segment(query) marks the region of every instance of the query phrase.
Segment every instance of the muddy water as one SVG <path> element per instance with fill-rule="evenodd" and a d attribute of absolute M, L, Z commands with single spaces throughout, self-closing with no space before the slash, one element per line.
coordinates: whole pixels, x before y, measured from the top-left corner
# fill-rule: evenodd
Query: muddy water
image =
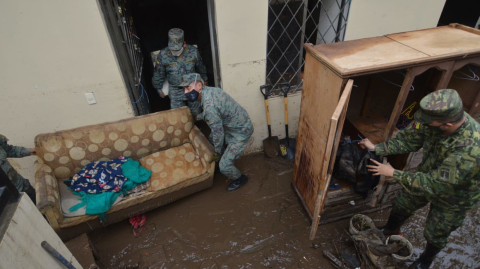
<path fill-rule="evenodd" d="M 462 226 L 452 233 L 446 248 L 439 253 L 433 263 L 432 268 L 480 268 L 480 234 L 478 230 L 480 227 L 480 210 L 478 209 L 469 212 Z M 401 230 L 404 236 L 411 241 L 414 247 L 415 254 L 414 255 L 416 259 L 422 252 L 427 243 L 426 242 L 423 236 L 425 222 L 428 210 L 428 207 L 421 210 L 404 225 Z"/>
<path fill-rule="evenodd" d="M 127 220 L 90 233 L 90 237 L 99 251 L 101 258 L 99 265 L 103 268 L 293 268 L 334 268 L 322 255 L 322 250 L 329 250 L 335 255 L 341 252 L 354 253 L 355 249 L 348 234 L 348 219 L 320 226 L 313 245 L 309 240 L 310 220 L 291 187 L 291 182 L 293 175 L 293 162 L 280 159 L 268 159 L 262 154 L 253 154 L 237 160 L 237 165 L 249 178 L 249 183 L 234 193 L 224 190 L 230 182 L 220 174 L 216 175 L 213 187 L 206 190 L 147 213 L 147 227 L 137 239 L 133 236 L 130 225 Z M 435 268 L 475 268 L 480 261 L 476 254 L 480 252 L 479 235 L 474 232 L 479 223 L 478 215 L 470 215 L 466 222 L 467 228 L 462 227 L 454 234 L 452 243 L 439 256 L 435 261 Z M 425 216 L 421 214 L 406 225 L 404 235 L 409 239 L 419 234 L 418 239 L 411 240 L 418 255 L 424 245 L 421 229 Z M 379 223 L 384 222 L 388 216 L 388 210 L 369 215 Z"/>

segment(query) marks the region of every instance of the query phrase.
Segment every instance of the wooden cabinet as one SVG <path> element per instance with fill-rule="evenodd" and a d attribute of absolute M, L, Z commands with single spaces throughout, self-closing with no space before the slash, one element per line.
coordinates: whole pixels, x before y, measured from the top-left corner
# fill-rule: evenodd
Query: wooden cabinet
<path fill-rule="evenodd" d="M 388 181 L 381 190 L 376 205 L 372 207 L 371 195 L 365 200 L 354 193 L 350 184 L 340 182 L 342 190 L 328 191 L 340 138 L 342 133 L 349 135 L 354 139 L 360 135 L 378 143 L 383 142 L 395 136 L 398 131 L 396 127 L 401 113 L 411 118 L 418 108 L 419 101 L 427 94 L 438 89 L 452 88 L 460 92 L 466 111 L 473 115 L 480 111 L 480 31 L 458 24 L 452 24 L 448 26 L 330 44 L 315 45 L 305 44 L 306 58 L 300 118 L 298 131 L 293 184 L 298 195 L 312 219 L 311 239 L 314 238 L 321 216 L 323 222 L 350 216 L 357 213 L 373 211 L 391 206 L 396 194 L 401 188 L 392 181 Z M 412 156 L 407 155 L 387 156 L 391 164 L 397 169 L 414 169 L 411 164 Z"/>

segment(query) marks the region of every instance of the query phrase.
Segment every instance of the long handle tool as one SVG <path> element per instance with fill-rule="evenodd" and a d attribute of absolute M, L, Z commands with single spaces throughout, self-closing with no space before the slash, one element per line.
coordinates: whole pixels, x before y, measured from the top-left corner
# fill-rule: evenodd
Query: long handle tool
<path fill-rule="evenodd" d="M 268 97 L 270 96 L 272 89 L 271 85 L 267 84 L 266 85 L 260 86 L 260 91 L 264 97 L 266 110 L 266 114 L 268 127 L 268 138 L 267 138 L 263 140 L 263 145 L 265 153 L 268 157 L 272 158 L 276 157 L 279 153 L 279 144 L 278 137 L 276 136 L 272 136 L 271 131 L 271 125 L 269 108 Z"/>
<path fill-rule="evenodd" d="M 285 82 L 280 84 L 281 89 L 284 95 L 284 105 L 285 127 L 285 131 L 286 135 L 285 139 L 280 140 L 280 146 L 282 155 L 284 158 L 289 160 L 294 158 L 295 152 L 294 147 L 296 143 L 297 142 L 293 139 L 289 139 L 288 122 L 288 93 L 290 90 L 290 84 L 289 82 Z"/>

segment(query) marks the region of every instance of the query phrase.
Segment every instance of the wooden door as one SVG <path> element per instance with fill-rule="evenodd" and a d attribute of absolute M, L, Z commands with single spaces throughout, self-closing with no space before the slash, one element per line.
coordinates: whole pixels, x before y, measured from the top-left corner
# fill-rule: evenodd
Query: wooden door
<path fill-rule="evenodd" d="M 308 143 L 302 143 L 303 147 L 301 149 L 297 148 L 297 158 L 295 163 L 294 180 L 294 186 L 296 191 L 303 203 L 312 220 L 312 224 L 310 236 L 310 240 L 313 240 L 320 220 L 320 214 L 325 204 L 326 195 L 332 174 L 335 157 L 339 142 L 353 84 L 353 80 L 348 80 L 342 94 L 334 111 L 328 122 L 318 124 L 328 128 L 327 136 L 324 138 L 319 136 L 311 135 Z M 309 147 L 310 143 L 318 145 L 324 145 L 324 148 L 313 147 Z M 315 141 L 315 138 L 323 141 Z M 304 130 L 311 132 L 315 130 Z M 304 121 L 303 126 L 307 126 Z M 315 169 L 311 169 L 314 164 Z"/>

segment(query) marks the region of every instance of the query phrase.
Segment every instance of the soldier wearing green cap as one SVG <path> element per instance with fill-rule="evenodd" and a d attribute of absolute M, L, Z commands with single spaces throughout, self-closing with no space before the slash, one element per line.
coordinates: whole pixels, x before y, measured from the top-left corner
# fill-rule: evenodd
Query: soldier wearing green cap
<path fill-rule="evenodd" d="M 36 196 L 35 189 L 30 185 L 29 180 L 24 178 L 12 167 L 7 158 L 17 158 L 22 157 L 29 156 L 36 153 L 34 148 L 27 148 L 16 146 L 12 146 L 8 144 L 8 140 L 5 136 L 0 134 L 0 165 L 3 170 L 18 191 L 27 193 L 27 194 L 34 203 L 36 203 Z"/>
<path fill-rule="evenodd" d="M 211 133 L 209 138 L 215 149 L 213 160 L 219 160 L 219 171 L 233 181 L 227 188 L 229 192 L 237 189 L 244 185 L 249 179 L 234 166 L 234 162 L 242 155 L 247 143 L 253 132 L 254 128 L 247 111 L 241 106 L 230 96 L 220 88 L 210 87 L 204 86 L 203 81 L 200 74 L 192 73 L 183 76 L 179 87 L 183 87 L 186 98 L 190 101 L 200 100 L 204 112 L 198 117 L 204 119 L 211 129 Z M 223 150 L 225 144 L 227 145 L 225 150 Z"/>
<path fill-rule="evenodd" d="M 184 95 L 183 90 L 178 88 L 182 75 L 197 72 L 201 74 L 202 79 L 206 82 L 207 80 L 207 71 L 197 48 L 191 45 L 187 45 L 184 39 L 184 31 L 178 28 L 172 28 L 168 34 L 168 46 L 160 51 L 157 57 L 152 83 L 154 87 L 162 98 L 165 96 L 161 90 L 166 79 L 169 83 L 169 93 L 171 108 L 176 108 L 188 105 L 193 115 L 195 116 L 201 113 L 200 102 L 187 102 Z"/>
<path fill-rule="evenodd" d="M 362 148 L 376 151 L 377 155 L 387 155 L 400 154 L 418 151 L 423 147 L 424 153 L 422 161 L 415 172 L 396 170 L 389 164 L 382 164 L 373 160 L 374 165 L 369 165 L 369 170 L 376 175 L 382 175 L 390 177 L 402 185 L 403 189 L 395 202 L 386 225 L 381 228 L 385 235 L 399 234 L 401 225 L 419 209 L 430 203 L 430 210 L 427 217 L 424 235 L 427 241 L 427 247 L 418 259 L 409 268 L 429 268 L 434 258 L 447 244 L 449 235 L 462 224 L 468 210 L 474 208 L 480 200 L 480 124 L 464 111 L 462 101 L 458 93 L 451 89 L 442 89 L 429 94 L 420 101 L 420 108 L 415 115 L 415 120 L 406 128 L 398 133 L 396 137 L 386 142 L 375 145 L 366 138 L 359 143 Z"/>

